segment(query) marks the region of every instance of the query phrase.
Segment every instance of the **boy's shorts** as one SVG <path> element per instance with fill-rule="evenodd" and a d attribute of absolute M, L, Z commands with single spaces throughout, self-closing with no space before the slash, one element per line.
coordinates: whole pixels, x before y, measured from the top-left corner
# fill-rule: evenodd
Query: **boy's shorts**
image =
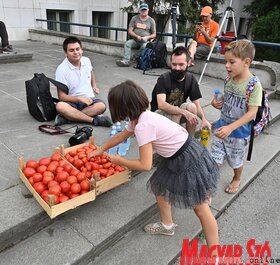
<path fill-rule="evenodd" d="M 226 160 L 227 160 L 230 166 L 234 169 L 241 168 L 239 167 L 243 166 L 245 155 L 247 153 L 249 142 L 249 138 L 251 137 L 244 138 L 240 138 L 228 137 L 224 139 L 219 138 L 213 134 L 212 139 L 211 151 L 211 155 L 216 162 L 217 164 L 221 165 Z"/>
<path fill-rule="evenodd" d="M 103 101 L 100 99 L 94 98 L 90 98 L 92 99 L 92 103 L 89 105 L 86 104 L 82 102 L 72 103 L 73 102 L 69 103 L 72 107 L 73 107 L 81 111 L 82 110 L 87 107 L 96 104 L 94 103 L 103 102 L 105 105 L 104 101 Z"/>

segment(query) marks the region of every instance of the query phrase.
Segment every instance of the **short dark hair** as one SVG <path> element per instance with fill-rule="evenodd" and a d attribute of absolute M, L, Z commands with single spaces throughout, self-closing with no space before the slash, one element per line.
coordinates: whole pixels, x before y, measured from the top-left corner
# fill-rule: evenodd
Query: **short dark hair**
<path fill-rule="evenodd" d="M 109 90 L 108 97 L 109 108 L 113 122 L 125 120 L 127 117 L 131 120 L 138 119 L 142 112 L 147 110 L 149 106 L 149 101 L 147 96 L 144 90 L 138 85 L 132 81 L 128 80 L 118 85 L 113 87 Z"/>
<path fill-rule="evenodd" d="M 82 48 L 82 46 L 81 42 L 77 37 L 71 36 L 67 38 L 66 38 L 63 43 L 63 49 L 66 53 L 67 51 L 68 44 L 79 43 L 79 44 Z"/>
<path fill-rule="evenodd" d="M 174 54 L 174 56 L 179 56 L 183 54 L 187 55 L 186 56 L 186 61 L 189 61 L 190 60 L 190 56 L 191 56 L 189 51 L 186 47 L 182 46 L 179 46 L 175 48 L 172 52 L 171 57 L 171 61 Z"/>

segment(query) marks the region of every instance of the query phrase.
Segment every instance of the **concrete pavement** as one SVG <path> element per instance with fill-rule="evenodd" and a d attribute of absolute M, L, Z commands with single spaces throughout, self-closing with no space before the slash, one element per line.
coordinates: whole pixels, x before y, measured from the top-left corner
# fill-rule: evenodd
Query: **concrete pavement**
<path fill-rule="evenodd" d="M 51 136 L 43 133 L 38 130 L 40 123 L 33 119 L 28 112 L 26 104 L 24 80 L 32 78 L 34 72 L 42 72 L 53 78 L 56 67 L 64 58 L 62 48 L 56 45 L 51 45 L 38 42 L 25 41 L 13 44 L 19 52 L 33 52 L 33 61 L 0 65 L 0 107 L 1 111 L 0 120 L 0 154 L 1 158 L 0 173 L 0 212 L 0 264 L 45 264 L 47 258 L 47 264 L 86 264 L 90 262 L 94 264 L 169 264 L 180 251 L 182 239 L 186 237 L 193 238 L 199 234 L 201 230 L 200 226 L 192 211 L 174 210 L 174 219 L 180 224 L 175 237 L 168 239 L 164 237 L 151 237 L 142 232 L 142 226 L 150 220 L 158 220 L 158 212 L 154 203 L 154 198 L 145 190 L 145 183 L 151 173 L 142 173 L 134 177 L 132 181 L 101 196 L 95 201 L 68 212 L 51 221 L 41 207 L 29 193 L 18 177 L 17 169 L 18 165 L 17 157 L 24 154 L 25 159 L 37 159 L 41 157 L 50 155 L 55 147 L 61 144 L 67 146 L 70 135 Z M 120 68 L 115 65 L 116 58 L 86 51 L 85 55 L 91 58 L 95 66 L 95 71 L 98 85 L 101 90 L 100 97 L 105 100 L 110 87 L 128 79 L 138 82 L 145 90 L 149 97 L 157 78 L 156 74 L 162 74 L 166 69 L 155 69 L 151 75 L 143 75 L 142 71 L 132 68 Z M 269 129 L 267 133 L 256 139 L 252 161 L 247 163 L 240 191 L 247 187 L 263 168 L 279 151 L 279 129 L 277 123 Z M 216 216 L 220 216 L 228 206 L 238 195 L 228 195 L 222 191 L 231 178 L 231 170 L 225 164 L 221 169 L 222 178 L 219 184 L 219 189 L 213 201 L 212 210 Z M 215 88 L 222 89 L 223 81 L 205 76 L 200 87 L 203 95 L 201 102 L 208 119 L 213 123 L 220 114 L 209 105 Z M 98 146 L 109 137 L 109 129 L 96 127 L 92 132 Z M 274 118 L 278 117 L 280 110 L 278 100 L 271 100 L 272 113 Z M 138 153 L 135 142 L 133 141 L 127 156 L 132 158 L 137 157 Z M 57 95 L 54 87 L 52 88 L 53 95 Z M 154 252 L 161 245 L 161 251 Z M 272 128 L 277 128 L 271 133 Z M 9 249 L 3 250 L 12 245 Z"/>

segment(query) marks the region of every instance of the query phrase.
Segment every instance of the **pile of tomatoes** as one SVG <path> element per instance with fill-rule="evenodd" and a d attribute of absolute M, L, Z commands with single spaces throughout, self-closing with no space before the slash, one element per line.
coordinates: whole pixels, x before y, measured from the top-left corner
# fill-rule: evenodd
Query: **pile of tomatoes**
<path fill-rule="evenodd" d="M 75 168 L 70 164 L 63 160 L 59 152 L 54 152 L 50 158 L 45 157 L 40 159 L 38 162 L 34 160 L 28 160 L 23 171 L 24 175 L 25 175 L 29 182 L 40 196 L 48 203 L 48 194 L 51 194 L 55 196 L 55 204 L 63 202 L 78 196 L 89 191 L 90 189 L 90 181 L 84 173 Z"/>
<path fill-rule="evenodd" d="M 85 193 L 90 190 L 90 180 L 94 175 L 98 174 L 101 180 L 102 179 L 125 170 L 123 167 L 111 163 L 105 155 L 97 157 L 93 157 L 88 160 L 87 155 L 97 148 L 92 144 L 67 153 L 65 156 L 69 163 L 64 160 L 59 152 L 53 153 L 50 158 L 45 157 L 38 160 L 40 161 L 30 160 L 27 161 L 23 170 L 25 176 L 36 191 L 42 198 L 44 200 L 48 203 L 48 195 L 50 194 L 54 195 L 55 200 L 55 204 L 61 203 Z"/>
<path fill-rule="evenodd" d="M 90 144 L 69 152 L 65 155 L 65 157 L 70 163 L 74 165 L 74 167 L 78 169 L 82 172 L 85 173 L 88 178 L 90 178 L 96 174 L 100 175 L 100 178 L 103 179 L 112 175 L 116 174 L 125 170 L 123 167 L 112 163 L 110 161 L 106 155 L 96 156 L 98 157 L 93 157 L 89 159 L 87 158 L 88 154 L 95 150 L 97 148 L 92 144 Z"/>

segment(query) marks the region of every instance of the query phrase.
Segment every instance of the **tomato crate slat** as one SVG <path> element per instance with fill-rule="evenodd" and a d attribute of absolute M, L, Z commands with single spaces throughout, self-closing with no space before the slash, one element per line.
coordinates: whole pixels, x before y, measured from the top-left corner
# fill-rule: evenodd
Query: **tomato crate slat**
<path fill-rule="evenodd" d="M 123 167 L 124 170 L 115 174 L 106 177 L 102 176 L 99 172 L 95 172 L 91 174 L 91 177 L 95 179 L 96 183 L 96 196 L 115 188 L 131 180 L 131 171 L 127 168 Z M 94 145 L 94 137 L 90 137 L 88 143 L 78 144 L 80 145 L 72 146 L 66 149 L 62 144 L 59 148 L 62 155 L 65 160 L 69 162 L 75 167 L 75 164 L 70 161 L 68 161 L 66 157 L 68 153 L 72 152 L 76 152 L 76 151 L 85 147 L 89 147 L 93 145 L 96 147 L 98 147 Z"/>
<path fill-rule="evenodd" d="M 23 172 L 24 168 L 24 158 L 20 156 L 19 161 L 19 176 L 22 181 L 30 192 L 45 211 L 49 216 L 52 219 L 65 212 L 69 210 L 71 210 L 79 206 L 94 200 L 96 199 L 96 190 L 94 180 L 91 184 L 91 190 L 74 198 L 68 200 L 54 205 L 49 205 L 39 194 L 32 186 Z M 50 198 L 51 200 L 51 194 L 50 196 L 49 194 Z"/>

